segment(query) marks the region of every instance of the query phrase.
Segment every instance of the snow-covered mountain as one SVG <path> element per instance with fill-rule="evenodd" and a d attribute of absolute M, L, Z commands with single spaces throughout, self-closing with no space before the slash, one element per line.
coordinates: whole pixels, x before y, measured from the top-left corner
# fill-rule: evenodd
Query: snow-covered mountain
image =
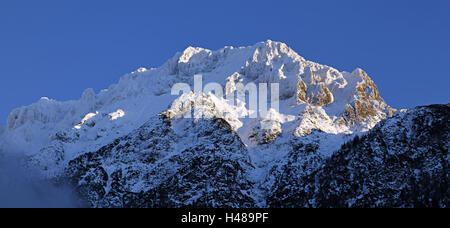
<path fill-rule="evenodd" d="M 364 135 L 380 121 L 394 115 L 397 111 L 385 103 L 372 79 L 360 68 L 350 72 L 341 72 L 333 68 L 306 60 L 282 42 L 265 41 L 249 47 L 226 47 L 217 51 L 190 47 L 170 59 L 162 67 L 149 69 L 143 68 L 122 77 L 118 83 L 96 94 L 91 88 L 83 92 L 80 100 L 60 102 L 43 97 L 35 104 L 13 110 L 9 116 L 6 128 L 0 134 L 0 151 L 26 154 L 25 165 L 38 169 L 43 176 L 50 179 L 69 178 L 91 206 L 105 207 L 120 206 L 133 207 L 166 206 L 244 207 L 273 205 L 267 200 L 279 195 L 274 188 L 280 184 L 280 178 L 286 171 L 286 162 L 294 157 L 301 162 L 302 175 L 312 174 L 338 151 L 344 143 L 359 135 Z M 279 111 L 270 110 L 269 115 L 254 119 L 244 117 L 251 112 L 248 100 L 238 100 L 234 105 L 213 94 L 194 91 L 176 96 L 171 95 L 171 87 L 178 83 L 187 83 L 193 87 L 195 74 L 203 74 L 203 83 L 219 83 L 225 90 L 225 94 L 236 93 L 236 83 L 280 83 Z M 201 109 L 206 118 L 183 119 L 183 115 L 192 111 L 194 106 Z M 270 125 L 271 129 L 261 128 L 262 124 Z"/>

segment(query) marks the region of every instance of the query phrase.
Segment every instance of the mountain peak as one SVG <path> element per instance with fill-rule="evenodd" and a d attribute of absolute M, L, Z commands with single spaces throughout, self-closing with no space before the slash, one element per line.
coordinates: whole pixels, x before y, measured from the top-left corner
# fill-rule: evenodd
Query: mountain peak
<path fill-rule="evenodd" d="M 159 68 L 141 68 L 124 76 L 115 84 L 97 94 L 90 87 L 82 93 L 79 100 L 60 102 L 43 97 L 34 104 L 13 110 L 9 116 L 7 128 L 0 128 L 0 157 L 12 151 L 25 155 L 24 164 L 46 180 L 56 181 L 60 180 L 69 181 L 83 200 L 93 207 L 312 207 L 417 206 L 448 206 L 448 193 L 445 178 L 448 155 L 448 105 L 437 105 L 398 112 L 386 104 L 373 81 L 365 71 L 359 68 L 350 73 L 307 60 L 283 43 L 269 40 L 247 47 L 228 47 L 215 51 L 197 47 L 189 47 L 178 53 Z"/>
<path fill-rule="evenodd" d="M 181 112 L 177 105 L 181 102 L 201 100 L 211 105 L 202 107 L 214 112 L 214 117 L 224 119 L 248 146 L 254 142 L 258 144 L 276 140 L 277 138 L 306 136 L 315 130 L 331 134 L 351 134 L 369 130 L 377 123 L 394 112 L 382 99 L 375 84 L 362 69 L 357 69 L 351 73 L 341 72 L 331 67 L 306 60 L 284 43 L 270 40 L 246 47 L 227 47 L 214 51 L 198 47 L 189 47 L 176 55 L 159 68 L 146 69 L 142 68 L 121 78 L 118 83 L 97 94 L 91 89 L 84 90 L 80 100 L 63 102 L 51 101 L 41 102 L 14 110 L 9 116 L 7 128 L 2 136 L 18 148 L 30 154 L 36 154 L 44 148 L 55 147 L 55 143 L 64 148 L 66 158 L 98 148 L 113 139 L 126 134 L 142 125 L 151 117 L 168 109 L 177 113 Z M 251 112 L 247 99 L 237 102 L 238 106 L 230 105 L 223 99 L 212 94 L 194 93 L 176 96 L 171 95 L 172 85 L 179 83 L 187 83 L 193 91 L 193 81 L 196 74 L 203 74 L 203 85 L 213 82 L 226 88 L 226 93 L 237 92 L 231 89 L 238 83 L 259 85 L 261 83 L 279 83 L 280 110 L 272 113 L 271 118 L 247 119 L 244 114 Z M 88 125 L 79 123 L 90 113 L 99 113 L 96 117 L 91 119 Z M 276 127 L 275 131 L 267 131 L 261 128 L 260 124 L 268 124 Z M 59 145 L 58 139 L 68 137 L 67 141 L 77 143 Z M 121 109 L 120 118 L 108 118 L 109 114 L 116 112 Z"/>

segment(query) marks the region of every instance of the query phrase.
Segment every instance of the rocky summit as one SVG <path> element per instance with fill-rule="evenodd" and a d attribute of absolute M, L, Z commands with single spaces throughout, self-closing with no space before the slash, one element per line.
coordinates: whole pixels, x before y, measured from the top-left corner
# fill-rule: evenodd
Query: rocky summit
<path fill-rule="evenodd" d="M 31 105 L 13 110 L 8 119 L 6 128 L 0 131 L 0 154 L 23 154 L 22 166 L 49 182 L 68 183 L 76 190 L 81 202 L 90 207 L 209 207 L 232 208 L 265 207 L 449 207 L 448 177 L 449 105 L 435 105 L 398 111 L 386 104 L 373 81 L 363 69 L 347 72 L 306 60 L 285 44 L 268 40 L 249 47 L 228 47 L 215 51 L 190 46 L 157 68 L 141 68 L 122 77 L 119 82 L 97 93 L 92 89 L 86 89 L 79 100 L 60 102 L 45 97 Z M 253 111 L 249 99 L 239 97 L 231 103 L 224 96 L 239 93 L 239 83 L 244 84 L 276 83 L 279 87 L 278 109 L 269 109 L 267 115 L 249 118 Z M 181 82 L 195 89 L 195 75 L 202 75 L 203 84 L 214 83 L 224 88 L 223 96 L 193 89 L 173 96 L 171 89 Z M 200 110 L 203 115 L 183 118 Z"/>

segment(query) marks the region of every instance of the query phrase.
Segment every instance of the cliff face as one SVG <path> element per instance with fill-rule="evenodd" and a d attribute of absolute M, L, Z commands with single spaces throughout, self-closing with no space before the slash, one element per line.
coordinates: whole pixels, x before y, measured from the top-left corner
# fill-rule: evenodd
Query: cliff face
<path fill-rule="evenodd" d="M 448 159 L 449 129 L 448 114 L 450 110 L 450 105 L 436 105 L 427 107 L 420 107 L 397 115 L 381 122 L 369 132 L 346 143 L 329 157 L 319 152 L 321 138 L 328 137 L 326 133 L 315 130 L 310 134 L 315 136 L 316 140 L 305 141 L 300 138 L 294 138 L 286 143 L 291 150 L 280 162 L 273 166 L 262 182 L 255 182 L 251 175 L 255 173 L 256 164 L 250 159 L 247 149 L 226 121 L 217 118 L 195 121 L 161 116 L 153 119 L 137 130 L 94 153 L 87 153 L 71 161 L 65 173 L 70 178 L 80 194 L 92 207 L 346 207 L 448 207 L 450 202 Z"/>
<path fill-rule="evenodd" d="M 153 118 L 140 128 L 129 135 L 118 139 L 96 152 L 85 154 L 69 162 L 65 175 L 69 178 L 80 194 L 92 207 L 250 207 L 256 204 L 251 196 L 252 184 L 247 176 L 252 169 L 247 150 L 238 137 L 231 129 L 227 122 L 221 119 L 201 120 L 195 123 L 191 120 L 175 119 L 162 115 L 157 118 Z"/>
<path fill-rule="evenodd" d="M 404 113 L 399 113 L 395 117 L 384 120 L 364 136 L 356 138 L 345 144 L 329 158 L 322 161 L 315 151 L 304 147 L 290 153 L 288 162 L 277 175 L 278 182 L 274 186 L 268 198 L 268 205 L 274 207 L 450 207 L 449 172 L 449 121 L 450 105 L 435 105 L 426 107 L 420 107 Z M 316 165 L 307 172 L 303 167 L 310 161 L 319 162 L 320 166 Z"/>

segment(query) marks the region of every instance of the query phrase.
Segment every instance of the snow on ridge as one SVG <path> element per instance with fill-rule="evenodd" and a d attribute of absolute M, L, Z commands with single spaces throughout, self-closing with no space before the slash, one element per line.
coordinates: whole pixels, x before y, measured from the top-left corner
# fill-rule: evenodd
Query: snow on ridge
<path fill-rule="evenodd" d="M 193 74 L 203 74 L 204 83 L 215 82 L 226 87 L 228 78 L 236 76 L 244 83 L 280 83 L 281 112 L 274 116 L 273 125 L 280 126 L 279 132 L 267 134 L 255 128 L 255 122 L 268 120 L 257 120 L 239 119 L 239 113 L 249 111 L 241 107 L 230 107 L 213 95 L 206 95 L 206 99 L 216 104 L 216 108 L 229 112 L 228 116 L 223 116 L 245 141 L 249 142 L 249 136 L 259 135 L 264 140 L 272 140 L 282 133 L 300 136 L 305 136 L 314 129 L 333 134 L 348 134 L 369 129 L 388 115 L 388 107 L 379 95 L 374 84 L 362 70 L 358 69 L 351 73 L 341 72 L 333 68 L 306 60 L 285 44 L 269 40 L 252 46 L 235 48 L 228 47 L 215 51 L 202 48 L 190 47 L 179 53 L 158 68 L 141 68 L 120 78 L 119 82 L 96 94 L 93 89 L 86 89 L 79 100 L 60 102 L 46 98 L 40 99 L 37 103 L 13 110 L 9 116 L 6 128 L 0 139 L 7 140 L 9 144 L 31 155 L 38 153 L 50 145 L 59 144 L 61 138 L 68 141 L 63 143 L 66 159 L 72 158 L 78 154 L 95 150 L 115 139 L 128 133 L 144 124 L 149 118 L 167 109 L 177 97 L 170 95 L 171 87 L 176 83 L 183 82 L 193 85 Z M 71 136 L 66 138 L 58 135 Z M 88 116 L 90 112 L 96 114 Z"/>

